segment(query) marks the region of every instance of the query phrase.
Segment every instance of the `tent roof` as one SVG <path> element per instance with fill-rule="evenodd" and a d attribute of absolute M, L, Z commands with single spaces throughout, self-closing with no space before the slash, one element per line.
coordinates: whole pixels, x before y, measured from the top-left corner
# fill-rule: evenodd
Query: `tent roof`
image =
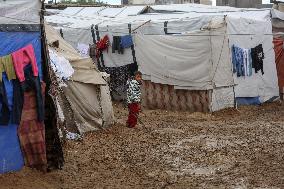
<path fill-rule="evenodd" d="M 138 25 L 151 19 L 151 23 L 162 23 L 165 21 L 181 20 L 204 16 L 210 16 L 214 15 L 218 16 L 222 16 L 226 15 L 241 18 L 245 18 L 259 20 L 266 20 L 270 19 L 270 9 L 244 9 L 228 7 L 216 7 L 204 5 L 196 4 L 174 4 L 170 5 L 155 5 L 150 7 L 146 6 L 128 6 L 120 8 L 100 7 L 88 7 L 84 8 L 80 7 L 72 7 L 73 13 L 69 7 L 67 12 L 62 11 L 62 12 L 56 15 L 48 16 L 46 18 L 49 23 L 55 24 L 61 27 L 69 28 L 89 28 L 92 24 L 96 25 L 97 24 L 102 27 L 105 26 L 126 25 L 129 23 Z M 146 13 L 142 14 L 147 8 L 151 8 L 151 13 Z M 70 13 L 67 16 L 66 12 Z"/>
<path fill-rule="evenodd" d="M 40 17 L 39 12 L 41 8 L 41 1 L 39 0 L 12 0 L 6 1 L 0 0 L 0 24 L 39 24 L 40 22 Z"/>

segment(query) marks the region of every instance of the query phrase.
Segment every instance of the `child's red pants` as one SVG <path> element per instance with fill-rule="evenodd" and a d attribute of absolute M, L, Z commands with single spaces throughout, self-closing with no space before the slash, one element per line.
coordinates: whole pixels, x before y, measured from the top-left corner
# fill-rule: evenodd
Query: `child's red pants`
<path fill-rule="evenodd" d="M 138 115 L 140 110 L 140 106 L 139 103 L 130 103 L 128 106 L 129 110 L 129 114 L 127 122 L 127 126 L 132 128 L 136 126 L 137 124 Z"/>

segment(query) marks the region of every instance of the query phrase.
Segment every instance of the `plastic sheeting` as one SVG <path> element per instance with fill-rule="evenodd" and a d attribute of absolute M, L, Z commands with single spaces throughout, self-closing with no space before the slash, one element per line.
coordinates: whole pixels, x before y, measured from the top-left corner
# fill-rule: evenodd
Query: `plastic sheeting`
<path fill-rule="evenodd" d="M 6 126 L 0 126 L 0 152 L 1 150 L 0 157 L 0 174 L 1 174 L 13 171 L 19 171 L 24 166 L 24 162 L 23 157 L 20 146 L 18 137 L 17 132 L 18 125 L 10 125 Z"/>
<path fill-rule="evenodd" d="M 143 74 L 150 75 L 152 82 L 177 86 L 190 87 L 196 90 L 201 90 L 212 89 L 212 80 L 210 76 L 212 64 L 210 62 L 211 54 L 207 52 L 211 52 L 210 38 L 207 36 L 174 36 L 158 35 L 152 36 L 148 35 L 136 35 L 135 39 L 137 58 L 139 69 Z"/>
<path fill-rule="evenodd" d="M 8 126 L 0 126 L 0 174 L 2 173 L 20 170 L 24 164 L 17 133 L 17 129 L 18 125 L 9 124 Z M 27 45 L 28 44 L 32 44 L 34 48 L 38 66 L 39 70 L 40 77 L 42 77 L 41 60 L 41 53 L 40 32 L 0 32 L 0 57 L 11 53 Z M 6 91 L 7 91 L 8 102 L 10 107 L 12 106 L 13 98 L 13 88 L 11 82 L 5 82 Z M 3 74 L 3 77 L 6 77 L 6 74 Z"/>
<path fill-rule="evenodd" d="M 190 33 L 183 35 L 136 35 L 135 40 L 136 52 L 140 70 L 144 74 L 150 76 L 150 80 L 155 83 L 174 85 L 176 89 L 207 90 L 216 87 L 229 86 L 233 85 L 233 79 L 232 77 L 228 43 L 228 38 L 225 32 L 224 19 L 219 17 L 210 22 L 211 27 L 218 27 L 210 31 L 203 31 Z"/>
<path fill-rule="evenodd" d="M 0 126 L 0 174 L 13 171 L 17 171 L 21 169 L 23 167 L 24 163 L 22 152 L 21 152 L 19 140 L 17 131 L 18 125 L 10 124 L 5 126 Z M 9 107 L 11 109 L 12 109 L 13 101 L 13 87 L 12 82 L 9 82 L 5 73 L 3 75 L 3 80 L 5 84 L 5 88 L 6 90 Z"/>
<path fill-rule="evenodd" d="M 16 0 L 10 0 L 8 1 L 0 0 L 0 24 L 38 24 L 40 23 L 40 19 L 39 12 L 41 8 L 41 1 L 39 0 L 20 0 L 22 1 Z"/>
<path fill-rule="evenodd" d="M 259 97 L 237 97 L 236 99 L 236 103 L 238 106 L 243 105 L 259 105 L 261 104 L 260 99 Z"/>

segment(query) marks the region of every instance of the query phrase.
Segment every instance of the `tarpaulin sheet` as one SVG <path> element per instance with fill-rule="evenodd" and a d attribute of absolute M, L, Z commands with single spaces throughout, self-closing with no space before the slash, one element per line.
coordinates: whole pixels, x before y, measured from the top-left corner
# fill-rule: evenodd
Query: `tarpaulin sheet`
<path fill-rule="evenodd" d="M 0 174 L 8 172 L 20 170 L 23 166 L 24 165 L 23 156 L 20 147 L 19 139 L 18 138 L 17 131 L 18 125 L 11 124 L 3 126 L 0 126 Z M 5 90 L 6 90 L 9 108 L 10 110 L 12 109 L 13 99 L 13 87 L 12 82 L 8 81 L 6 74 L 4 72 L 3 77 L 3 81 L 5 85 Z M 0 102 L 0 106 L 2 106 L 2 102 Z"/>
<path fill-rule="evenodd" d="M 151 75 L 151 82 L 178 86 L 192 87 L 196 89 L 207 89 L 212 88 L 210 75 L 212 66 L 210 62 L 211 55 L 210 54 L 210 38 L 207 36 L 184 36 L 148 35 L 136 35 L 135 38 L 137 57 L 139 68 L 143 74 Z"/>
<path fill-rule="evenodd" d="M 284 83 L 284 42 L 282 38 L 274 38 L 273 43 L 274 43 L 275 59 L 277 69 L 278 79 L 278 83 L 280 91 L 281 92 L 283 93 Z"/>
<path fill-rule="evenodd" d="M 17 133 L 17 127 L 19 126 L 10 124 L 6 126 L 0 126 L 0 174 L 7 172 L 16 171 L 22 168 L 23 164 L 23 159 L 22 154 L 20 148 L 19 141 Z M 35 54 L 37 59 L 37 63 L 39 70 L 40 77 L 42 77 L 41 60 L 41 51 L 40 32 L 10 32 L 8 33 L 4 32 L 0 32 L 0 57 L 11 53 L 31 43 L 35 50 Z M 3 80 L 5 83 L 5 88 L 7 93 L 8 101 L 10 108 L 11 108 L 13 100 L 13 90 L 12 83 L 5 80 L 6 74 L 3 74 Z"/>
<path fill-rule="evenodd" d="M 261 103 L 259 97 L 237 97 L 236 100 L 237 105 L 260 105 Z"/>

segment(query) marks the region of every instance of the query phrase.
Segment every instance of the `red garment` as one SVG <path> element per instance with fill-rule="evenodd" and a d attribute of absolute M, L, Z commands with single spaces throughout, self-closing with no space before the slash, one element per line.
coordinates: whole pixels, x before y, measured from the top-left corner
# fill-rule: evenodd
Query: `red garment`
<path fill-rule="evenodd" d="M 132 103 L 128 105 L 129 110 L 129 114 L 127 122 L 127 126 L 131 128 L 135 127 L 137 124 L 138 115 L 140 110 L 140 104 L 138 103 Z"/>
<path fill-rule="evenodd" d="M 107 35 L 105 35 L 101 40 L 96 43 L 96 54 L 97 58 L 99 57 L 102 52 L 102 51 L 107 50 L 108 50 L 109 45 L 110 43 L 109 39 Z"/>
<path fill-rule="evenodd" d="M 15 71 L 18 78 L 20 82 L 26 81 L 25 80 L 24 71 L 24 67 L 29 64 L 31 63 L 34 76 L 38 76 L 38 69 L 36 61 L 36 59 L 33 46 L 30 44 L 12 53 L 13 62 Z"/>
<path fill-rule="evenodd" d="M 47 167 L 46 147 L 45 138 L 45 127 L 44 122 L 39 122 L 37 118 L 36 95 L 34 91 L 24 92 L 24 102 L 20 125 L 19 125 L 18 129 L 18 134 L 22 152 L 24 157 L 25 163 L 26 166 L 40 170 L 45 172 Z M 42 92 L 44 96 L 45 85 L 46 84 L 42 84 Z"/>

